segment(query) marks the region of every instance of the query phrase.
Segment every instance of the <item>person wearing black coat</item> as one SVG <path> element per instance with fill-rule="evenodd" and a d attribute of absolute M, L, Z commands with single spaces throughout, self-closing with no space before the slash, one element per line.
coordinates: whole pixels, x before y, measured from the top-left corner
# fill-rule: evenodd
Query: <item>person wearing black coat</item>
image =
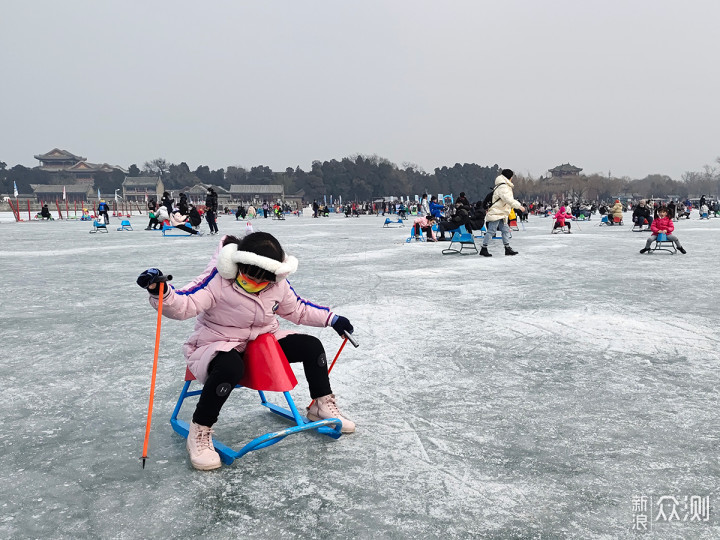
<path fill-rule="evenodd" d="M 170 215 L 171 215 L 173 211 L 174 199 L 172 199 L 169 193 L 170 192 L 165 191 L 162 196 L 160 204 L 166 208 L 169 216 Z"/>
<path fill-rule="evenodd" d="M 644 201 L 640 201 L 638 205 L 634 209 L 632 217 L 634 225 L 642 227 L 646 222 L 649 229 L 652 222 L 653 218 L 652 214 L 649 208 Z"/>
<path fill-rule="evenodd" d="M 474 206 L 471 209 L 470 218 L 471 224 L 474 230 L 481 230 L 484 225 L 485 221 L 486 211 L 483 206 L 483 201 L 481 200 L 476 202 Z"/>
<path fill-rule="evenodd" d="M 150 217 L 149 223 L 145 230 L 155 229 L 161 224 L 156 217 L 157 204 L 155 199 L 150 198 L 147 204 L 148 213 Z"/>
<path fill-rule="evenodd" d="M 455 205 L 455 210 L 452 216 L 446 221 L 442 221 L 438 223 L 438 227 L 440 234 L 439 240 L 441 241 L 445 240 L 445 232 L 457 229 L 462 225 L 465 225 L 467 232 L 472 233 L 473 229 L 473 225 L 470 219 L 470 205 L 462 205 L 459 198 L 457 203 Z"/>
<path fill-rule="evenodd" d="M 187 197 L 185 193 L 180 193 L 179 203 L 178 204 L 178 208 L 181 214 L 186 215 L 188 214 L 188 208 Z"/>
<path fill-rule="evenodd" d="M 218 234 L 219 232 L 216 221 L 218 202 L 218 196 L 214 189 L 210 187 L 207 194 L 205 204 L 206 208 L 205 217 L 210 229 L 210 234 Z"/>

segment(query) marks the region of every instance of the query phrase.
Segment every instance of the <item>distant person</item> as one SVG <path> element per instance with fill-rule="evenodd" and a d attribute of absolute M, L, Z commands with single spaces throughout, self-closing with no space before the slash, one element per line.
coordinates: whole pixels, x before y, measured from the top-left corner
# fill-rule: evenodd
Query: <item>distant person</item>
<path fill-rule="evenodd" d="M 168 192 L 164 191 L 159 205 L 166 207 L 167 212 L 169 216 L 173 211 L 174 199 L 173 200 Z"/>
<path fill-rule="evenodd" d="M 205 212 L 205 218 L 209 226 L 211 235 L 220 233 L 219 232 L 216 221 L 218 204 L 218 197 L 213 187 L 209 187 L 205 202 L 206 211 Z"/>
<path fill-rule="evenodd" d="M 633 211 L 632 219 L 635 226 L 643 227 L 647 223 L 649 229 L 653 221 L 653 217 L 649 208 L 644 200 L 641 200 L 638 204 Z"/>
<path fill-rule="evenodd" d="M 44 204 L 41 209 L 40 215 L 42 220 L 51 220 L 53 219 L 51 215 L 47 204 Z"/>
<path fill-rule="evenodd" d="M 430 213 L 436 220 L 440 220 L 442 216 L 442 212 L 444 211 L 444 206 L 438 202 L 436 196 L 432 196 L 429 205 Z"/>
<path fill-rule="evenodd" d="M 269 211 L 269 206 L 267 201 L 265 200 L 264 199 L 262 207 L 263 215 L 264 218 L 267 219 Z"/>
<path fill-rule="evenodd" d="M 236 216 L 236 221 L 240 219 L 245 219 L 246 212 L 244 206 L 240 205 L 239 205 L 235 214 Z"/>
<path fill-rule="evenodd" d="M 465 192 L 460 192 L 460 194 L 458 198 L 455 202 L 456 205 L 459 204 L 464 207 L 469 207 L 471 206 L 469 201 L 466 196 Z"/>
<path fill-rule="evenodd" d="M 188 214 L 189 210 L 187 199 L 187 197 L 185 193 L 180 193 L 179 199 L 178 208 L 182 215 L 183 214 Z"/>
<path fill-rule="evenodd" d="M 514 198 L 513 189 L 514 185 L 511 181 L 514 175 L 513 171 L 509 169 L 505 169 L 497 176 L 491 202 L 486 214 L 486 232 L 484 236 L 480 255 L 487 257 L 492 257 L 488 250 L 489 243 L 499 228 L 501 232 L 506 256 L 513 256 L 519 254 L 509 246 L 510 231 L 507 220 L 512 208 L 519 209 L 524 212 L 525 210 L 521 203 Z"/>
<path fill-rule="evenodd" d="M 613 207 L 608 210 L 608 225 L 613 225 L 616 221 L 619 225 L 622 221 L 623 215 L 623 206 L 619 199 L 616 199 Z"/>
<path fill-rule="evenodd" d="M 421 205 L 420 212 L 423 215 L 429 215 L 430 211 L 427 193 L 423 193 L 421 201 Z"/>
<path fill-rule="evenodd" d="M 567 227 L 569 234 L 571 231 L 571 226 L 572 214 L 568 213 L 565 206 L 561 206 L 558 211 L 554 216 L 555 222 L 553 227 L 553 231 L 557 229 L 561 229 Z"/>
<path fill-rule="evenodd" d="M 433 226 L 437 220 L 431 215 L 428 216 L 416 218 L 413 222 L 413 231 L 416 240 L 420 240 L 422 237 L 421 231 L 425 232 L 427 241 L 437 242 Z"/>
<path fill-rule="evenodd" d="M 202 217 L 200 213 L 194 204 L 189 204 L 188 220 L 194 229 L 198 229 L 202 222 Z"/>
<path fill-rule="evenodd" d="M 107 203 L 102 198 L 98 206 L 98 214 L 99 216 L 103 216 L 104 220 L 104 222 L 106 225 L 110 222 L 108 213 L 109 211 L 109 207 Z"/>
<path fill-rule="evenodd" d="M 148 225 L 145 230 L 152 230 L 157 228 L 160 224 L 156 216 L 157 204 L 154 198 L 150 198 L 147 204 L 148 213 L 149 217 L 149 221 Z"/>
<path fill-rule="evenodd" d="M 188 216 L 182 214 L 178 211 L 171 213 L 169 219 L 171 225 L 176 228 L 184 231 L 189 233 L 193 235 L 199 235 L 198 231 L 194 229 L 188 220 Z"/>

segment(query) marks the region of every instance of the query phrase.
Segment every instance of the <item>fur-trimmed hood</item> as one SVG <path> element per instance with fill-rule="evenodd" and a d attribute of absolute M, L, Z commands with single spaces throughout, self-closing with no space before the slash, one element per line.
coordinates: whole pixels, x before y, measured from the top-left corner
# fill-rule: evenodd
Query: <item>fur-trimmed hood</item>
<path fill-rule="evenodd" d="M 288 276 L 296 271 L 298 267 L 298 260 L 294 257 L 290 255 L 286 255 L 284 261 L 282 262 L 247 251 L 239 251 L 237 244 L 233 242 L 222 247 L 217 259 L 217 269 L 219 274 L 224 278 L 233 280 L 237 277 L 239 264 L 247 264 L 256 266 L 274 274 L 276 277 L 275 281 L 278 282 L 285 280 Z"/>

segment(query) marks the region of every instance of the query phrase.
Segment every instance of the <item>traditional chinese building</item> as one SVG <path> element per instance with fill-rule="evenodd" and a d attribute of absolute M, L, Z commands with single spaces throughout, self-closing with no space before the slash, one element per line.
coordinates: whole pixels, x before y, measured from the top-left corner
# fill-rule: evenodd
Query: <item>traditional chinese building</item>
<path fill-rule="evenodd" d="M 81 202 L 89 200 L 93 193 L 92 187 L 86 184 L 59 185 L 35 184 L 29 184 L 33 190 L 34 196 L 39 203 L 45 202 L 49 203 L 53 201 L 63 201 L 63 192 L 65 192 L 66 200 L 71 203 L 76 202 Z"/>
<path fill-rule="evenodd" d="M 272 203 L 279 201 L 283 201 L 285 198 L 284 185 L 231 185 L 230 190 L 230 194 L 233 200 L 239 202 L 257 204 L 261 204 L 265 201 Z"/>
<path fill-rule="evenodd" d="M 154 199 L 159 202 L 165 189 L 161 177 L 125 177 L 122 186 L 123 199 L 130 202 L 145 202 L 147 196 L 147 200 Z"/>
<path fill-rule="evenodd" d="M 584 169 L 573 166 L 568 163 L 566 164 L 562 164 L 551 169 L 549 171 L 552 177 L 577 176 Z"/>
<path fill-rule="evenodd" d="M 229 191 L 225 188 L 216 185 L 204 183 L 199 183 L 187 188 L 178 190 L 173 194 L 177 196 L 180 192 L 185 193 L 189 201 L 198 205 L 204 205 L 208 193 L 208 189 L 212 187 L 215 191 L 218 197 L 218 207 L 221 208 L 231 203 L 231 196 Z"/>
<path fill-rule="evenodd" d="M 77 183 L 83 183 L 92 186 L 94 182 L 94 175 L 99 172 L 111 173 L 115 170 L 127 171 L 117 166 L 112 166 L 106 163 L 99 164 L 89 163 L 86 157 L 73 154 L 65 150 L 56 148 L 44 154 L 33 156 L 40 162 L 39 169 L 43 171 L 55 174 L 63 174 L 73 179 Z"/>

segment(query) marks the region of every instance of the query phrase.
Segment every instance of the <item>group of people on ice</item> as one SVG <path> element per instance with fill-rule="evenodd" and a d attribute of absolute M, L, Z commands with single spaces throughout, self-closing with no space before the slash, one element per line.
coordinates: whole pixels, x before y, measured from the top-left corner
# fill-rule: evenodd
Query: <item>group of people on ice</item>
<path fill-rule="evenodd" d="M 200 209 L 188 201 L 186 193 L 180 193 L 179 199 L 177 203 L 166 190 L 159 204 L 153 197 L 148 201 L 147 206 L 149 217 L 149 222 L 145 230 L 162 229 L 163 225 L 171 226 L 184 231 L 192 235 L 203 235 L 199 230 L 203 217 L 209 225 L 211 235 L 220 233 L 217 226 L 218 195 L 211 186 L 207 194 L 204 207 Z"/>
<path fill-rule="evenodd" d="M 515 255 L 519 253 L 511 248 L 509 242 L 511 235 L 508 220 L 510 213 L 516 211 L 519 216 L 526 215 L 527 208 L 519 201 L 514 198 L 512 179 L 514 175 L 513 171 L 505 168 L 496 178 L 493 191 L 484 199 L 472 204 L 462 191 L 452 207 L 448 216 L 443 214 L 445 207 L 437 201 L 437 197 L 432 196 L 428 202 L 427 194 L 423 194 L 421 201 L 421 210 L 424 215 L 414 220 L 413 225 L 416 235 L 420 235 L 421 231 L 426 233 L 428 241 L 442 241 L 446 239 L 445 233 L 457 229 L 463 225 L 470 235 L 476 230 L 481 230 L 484 225 L 486 229 L 483 239 L 480 255 L 487 257 L 491 257 L 488 247 L 491 239 L 500 231 L 505 255 Z M 440 238 L 436 237 L 434 229 L 436 223 Z"/>

